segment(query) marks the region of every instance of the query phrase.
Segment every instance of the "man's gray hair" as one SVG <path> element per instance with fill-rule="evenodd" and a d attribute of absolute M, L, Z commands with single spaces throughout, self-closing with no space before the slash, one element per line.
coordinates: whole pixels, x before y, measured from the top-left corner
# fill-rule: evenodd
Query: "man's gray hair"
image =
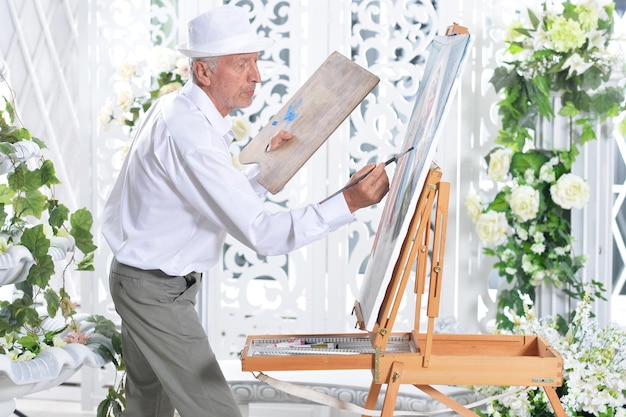
<path fill-rule="evenodd" d="M 197 84 L 197 78 L 195 72 L 193 68 L 193 64 L 198 61 L 205 63 L 208 67 L 211 72 L 215 72 L 217 70 L 218 62 L 218 57 L 203 57 L 201 58 L 191 58 L 189 66 L 190 68 L 190 75 L 193 83 Z"/>

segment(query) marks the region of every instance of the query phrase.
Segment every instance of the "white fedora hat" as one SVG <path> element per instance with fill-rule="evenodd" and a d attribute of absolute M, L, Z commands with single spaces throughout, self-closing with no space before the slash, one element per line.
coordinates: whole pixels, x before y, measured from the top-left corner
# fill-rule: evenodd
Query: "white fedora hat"
<path fill-rule="evenodd" d="M 187 42 L 178 46 L 177 50 L 187 57 L 194 58 L 209 57 L 245 53 L 258 52 L 272 45 L 273 41 L 268 38 L 259 36 L 255 33 L 244 9 L 235 6 L 227 5 L 216 8 L 204 13 L 189 21 L 188 26 Z"/>

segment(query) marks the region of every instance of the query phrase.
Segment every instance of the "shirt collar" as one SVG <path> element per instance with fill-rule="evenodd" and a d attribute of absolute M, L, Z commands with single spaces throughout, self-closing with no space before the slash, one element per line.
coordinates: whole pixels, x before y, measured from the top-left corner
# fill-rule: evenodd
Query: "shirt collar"
<path fill-rule="evenodd" d="M 199 110 L 203 113 L 209 122 L 217 131 L 222 137 L 228 138 L 232 138 L 233 134 L 232 130 L 232 121 L 229 116 L 224 117 L 220 114 L 212 100 L 208 97 L 204 91 L 190 80 L 181 88 L 181 93 L 197 106 Z"/>

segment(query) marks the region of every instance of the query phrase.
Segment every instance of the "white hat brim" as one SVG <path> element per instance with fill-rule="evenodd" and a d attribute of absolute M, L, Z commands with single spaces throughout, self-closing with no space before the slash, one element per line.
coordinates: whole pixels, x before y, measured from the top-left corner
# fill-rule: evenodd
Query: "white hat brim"
<path fill-rule="evenodd" d="M 259 52 L 268 48 L 273 44 L 273 40 L 263 37 L 251 38 L 247 43 L 240 43 L 235 46 L 211 50 L 202 50 L 188 49 L 186 42 L 178 45 L 177 50 L 182 54 L 190 58 L 195 58 L 212 57 L 237 54 Z"/>

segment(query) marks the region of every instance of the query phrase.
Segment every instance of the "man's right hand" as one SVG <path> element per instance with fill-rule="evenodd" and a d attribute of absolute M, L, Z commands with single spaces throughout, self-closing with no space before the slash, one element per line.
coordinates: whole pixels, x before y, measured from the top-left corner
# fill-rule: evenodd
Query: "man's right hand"
<path fill-rule="evenodd" d="M 373 164 L 369 164 L 365 166 L 351 177 L 351 180 L 361 176 L 372 170 L 365 178 L 358 183 L 343 192 L 344 197 L 349 209 L 352 213 L 361 208 L 367 207 L 380 202 L 387 193 L 389 189 L 389 179 L 386 172 L 384 163 L 378 163 L 372 171 Z"/>

